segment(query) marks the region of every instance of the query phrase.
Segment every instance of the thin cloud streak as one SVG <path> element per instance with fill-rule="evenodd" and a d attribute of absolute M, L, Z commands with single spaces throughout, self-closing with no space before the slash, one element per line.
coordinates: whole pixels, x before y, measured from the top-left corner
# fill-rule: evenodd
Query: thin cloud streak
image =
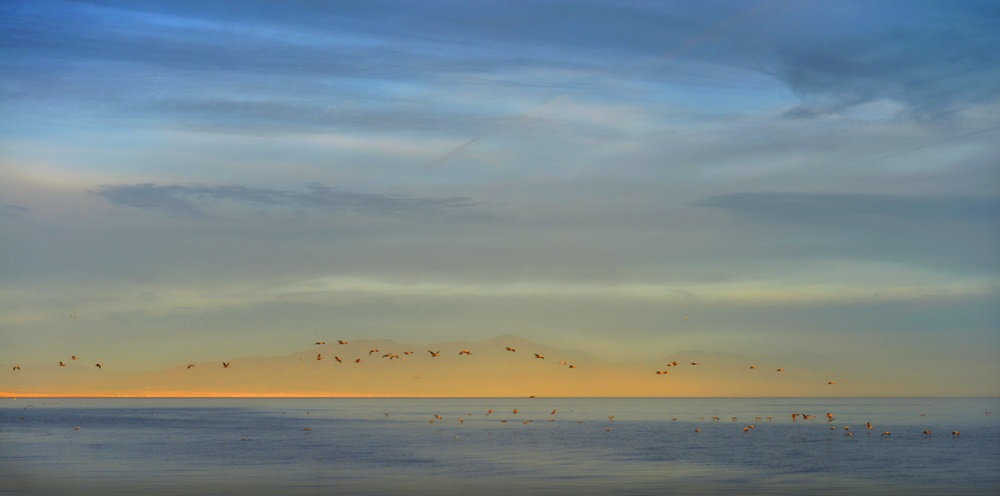
<path fill-rule="evenodd" d="M 159 185 L 147 183 L 130 185 L 109 185 L 100 187 L 94 194 L 105 198 L 114 204 L 129 207 L 164 211 L 174 215 L 198 217 L 208 216 L 204 208 L 214 202 L 229 202 L 253 206 L 301 208 L 322 211 L 367 213 L 386 215 L 432 215 L 473 210 L 482 210 L 486 205 L 466 197 L 433 198 L 396 194 L 371 194 L 342 191 L 321 185 L 308 185 L 305 192 L 220 185 Z"/>

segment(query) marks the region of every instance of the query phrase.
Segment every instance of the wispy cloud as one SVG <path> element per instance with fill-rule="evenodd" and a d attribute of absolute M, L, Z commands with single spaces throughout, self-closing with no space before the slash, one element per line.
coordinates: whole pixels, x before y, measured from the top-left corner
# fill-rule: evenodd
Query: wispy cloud
<path fill-rule="evenodd" d="M 204 217 L 209 215 L 207 210 L 211 205 L 226 202 L 244 205 L 264 207 L 281 207 L 332 212 L 346 212 L 401 216 L 433 216 L 445 214 L 481 214 L 487 205 L 467 197 L 420 197 L 401 194 L 377 194 L 343 191 L 317 184 L 308 185 L 305 191 L 293 191 L 229 185 L 161 185 L 147 183 L 127 185 L 103 185 L 94 193 L 117 205 L 143 209 L 157 210 L 180 216 Z"/>

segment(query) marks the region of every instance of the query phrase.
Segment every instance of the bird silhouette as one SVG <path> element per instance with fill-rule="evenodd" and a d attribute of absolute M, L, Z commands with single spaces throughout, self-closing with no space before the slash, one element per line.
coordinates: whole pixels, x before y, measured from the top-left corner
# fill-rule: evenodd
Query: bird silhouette
<path fill-rule="evenodd" d="M 428 350 L 427 350 L 431 357 L 437 357 L 440 355 L 440 351 L 434 352 L 436 351 Z"/>
<path fill-rule="evenodd" d="M 102 369 L 102 364 L 98 363 L 96 363 L 95 366 L 96 367 L 100 369 L 101 367 Z"/>
<path fill-rule="evenodd" d="M 230 367 L 230 363 L 228 362 L 222 362 L 223 368 L 228 368 Z"/>

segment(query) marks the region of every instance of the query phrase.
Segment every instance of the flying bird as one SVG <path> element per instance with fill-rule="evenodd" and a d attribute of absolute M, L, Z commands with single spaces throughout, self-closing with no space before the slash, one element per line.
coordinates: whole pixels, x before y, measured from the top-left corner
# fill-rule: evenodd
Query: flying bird
<path fill-rule="evenodd" d="M 428 350 L 427 350 L 431 357 L 437 357 L 440 355 L 440 351 L 434 352 L 436 351 Z"/>
<path fill-rule="evenodd" d="M 534 357 L 540 359 L 544 359 L 545 357 L 535 352 Z"/>
<path fill-rule="evenodd" d="M 466 349 L 464 349 L 459 352 L 459 355 L 471 355 L 471 351 Z"/>
<path fill-rule="evenodd" d="M 380 351 L 376 348 L 374 348 L 369 351 L 369 355 L 379 352 Z"/>
<path fill-rule="evenodd" d="M 343 345 L 349 344 L 348 343 L 348 342 L 343 340 L 338 340 L 338 344 Z"/>
<path fill-rule="evenodd" d="M 189 364 L 188 366 L 187 364 L 187 369 L 190 369 L 196 366 L 193 364 Z"/>
<path fill-rule="evenodd" d="M 319 342 L 315 342 L 314 345 L 324 345 L 327 343 L 324 341 L 317 341 Z"/>
<path fill-rule="evenodd" d="M 339 363 L 343 363 L 341 358 L 339 356 L 335 356 L 334 359 Z"/>
<path fill-rule="evenodd" d="M 66 366 L 64 362 L 62 361 L 60 361 L 59 364 L 59 366 L 64 367 Z"/>
<path fill-rule="evenodd" d="M 96 363 L 95 366 L 96 367 L 100 369 L 101 367 L 102 369 L 102 364 L 98 363 Z"/>
<path fill-rule="evenodd" d="M 72 356 L 71 357 L 72 360 L 76 360 L 79 358 L 75 355 L 74 355 Z"/>
<path fill-rule="evenodd" d="M 322 360 L 322 356 L 321 354 L 317 354 L 316 359 L 317 361 Z"/>
<path fill-rule="evenodd" d="M 228 368 L 230 367 L 230 363 L 228 362 L 222 362 L 223 368 Z"/>
<path fill-rule="evenodd" d="M 506 351 L 512 352 L 516 352 L 516 349 L 508 346 L 507 348 L 506 346 Z"/>
<path fill-rule="evenodd" d="M 12 370 L 15 371 L 20 371 L 21 369 L 19 365 L 14 365 Z"/>

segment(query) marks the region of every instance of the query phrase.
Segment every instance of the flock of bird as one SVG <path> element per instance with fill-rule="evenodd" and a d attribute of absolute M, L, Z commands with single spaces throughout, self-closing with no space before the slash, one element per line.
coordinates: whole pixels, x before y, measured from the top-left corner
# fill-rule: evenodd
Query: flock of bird
<path fill-rule="evenodd" d="M 382 358 L 390 360 L 400 359 L 414 354 L 414 351 L 402 351 L 402 357 L 399 353 L 391 352 L 382 353 L 378 348 L 371 348 L 368 353 L 369 356 L 380 353 Z M 427 352 L 431 358 L 441 357 L 441 350 L 427 350 Z M 571 369 L 577 368 L 575 364 L 571 364 L 564 360 L 560 360 L 559 364 L 564 365 Z M 668 368 L 681 366 L 681 362 L 673 361 L 664 365 Z M 670 370 L 661 369 L 654 372 L 658 375 L 667 375 L 671 373 Z M 472 351 L 468 349 L 462 349 L 457 353 L 460 355 L 472 355 Z M 516 352 L 517 348 L 510 346 L 506 346 L 504 351 L 511 352 Z M 333 359 L 339 363 L 344 363 L 344 359 L 340 356 L 334 356 Z M 539 353 L 533 353 L 535 359 L 545 359 L 545 356 Z M 222 362 L 222 367 L 226 369 L 230 368 L 232 362 Z M 317 346 L 327 345 L 326 341 L 317 341 L 312 345 Z M 322 353 L 317 353 L 315 359 L 320 362 L 324 357 Z M 347 345 L 349 341 L 343 340 L 338 340 L 336 344 L 343 345 Z M 13 371 L 21 371 L 20 365 L 13 365 Z M 362 363 L 362 358 L 358 357 L 353 360 L 354 363 Z M 753 370 L 758 369 L 758 365 L 750 365 L 748 369 Z M 689 362 L 691 366 L 699 366 L 700 362 Z M 190 370 L 196 366 L 193 364 L 189 364 L 185 367 Z M 826 385 L 835 385 L 837 381 L 828 381 Z M 103 367 L 101 363 L 96 363 L 94 366 L 99 369 Z M 785 368 L 777 368 L 775 372 L 784 372 Z M 59 366 L 65 367 L 66 363 L 59 360 Z M 72 355 L 71 360 L 78 360 L 78 356 Z"/>
<path fill-rule="evenodd" d="M 383 352 L 376 348 L 371 348 L 368 352 L 369 356 L 380 354 L 381 358 L 391 360 L 401 359 L 415 354 L 412 350 L 400 353 L 390 352 Z M 796 412 L 791 414 L 791 421 L 815 419 L 815 415 Z M 851 437 L 855 436 L 850 426 L 845 425 L 840 427 L 844 432 L 844 436 Z M 442 351 L 427 349 L 430 358 L 436 358 L 441 356 Z M 461 356 L 472 356 L 472 351 L 468 349 L 460 349 L 457 354 Z M 756 424 L 748 424 L 742 428 L 744 432 L 749 432 L 756 428 Z M 865 423 L 864 430 L 870 434 L 874 428 L 870 421 Z M 548 421 L 554 421 L 558 410 L 553 408 L 548 417 Z M 428 422 L 433 423 L 444 419 L 444 416 L 436 414 Z M 682 366 L 681 362 L 673 361 L 666 364 L 667 368 Z M 827 423 L 833 423 L 836 419 L 832 413 L 826 413 Z M 764 420 L 771 421 L 772 416 L 762 417 L 758 416 L 753 419 L 757 422 Z M 572 364 L 560 359 L 559 363 L 570 368 L 577 368 Z M 656 370 L 656 375 L 663 375 L 670 374 L 670 370 Z M 533 358 L 544 360 L 545 356 L 539 353 L 533 353 Z M 505 351 L 515 353 L 517 349 L 511 346 L 506 346 Z M 931 436 L 933 432 L 929 429 L 921 431 L 924 436 Z M 951 431 L 951 437 L 960 437 L 960 430 Z M 883 431 L 880 437 L 889 437 L 893 434 L 889 431 Z M 226 369 L 231 368 L 231 362 L 222 362 L 222 367 Z M 344 359 L 339 356 L 333 356 L 334 360 L 339 363 L 343 363 Z M 490 409 L 485 412 L 486 417 L 494 414 L 495 409 Z M 338 339 L 337 344 L 342 345 L 347 345 L 348 341 Z M 21 365 L 13 365 L 13 371 L 21 371 Z M 720 422 L 720 417 L 712 416 L 711 422 Z M 104 365 L 95 362 L 94 367 L 101 370 Z M 317 353 L 316 360 L 323 360 L 323 353 Z M 525 419 L 520 422 L 526 424 L 532 423 L 533 419 Z M 59 360 L 59 367 L 67 367 L 66 362 Z M 316 341 L 314 345 L 326 345 L 326 341 Z M 76 361 L 80 358 L 76 355 L 72 355 L 69 360 Z M 458 423 L 465 423 L 465 417 L 458 417 Z M 699 366 L 700 362 L 689 362 L 690 366 Z M 519 409 L 514 408 L 511 414 L 517 416 Z M 354 363 L 360 363 L 363 359 L 359 357 L 354 359 Z M 758 365 L 750 365 L 749 369 L 754 370 L 758 369 Z M 784 372 L 785 368 L 777 368 L 774 372 Z M 614 421 L 614 415 L 608 415 L 608 421 Z M 188 364 L 186 368 L 190 369 L 194 368 L 195 364 Z M 835 385 L 836 381 L 828 381 L 827 385 Z M 830 426 L 829 430 L 838 430 L 837 426 Z M 509 419 L 505 418 L 499 421 L 506 424 Z M 737 422 L 737 417 L 733 416 L 730 421 Z M 693 432 L 701 432 L 701 428 L 695 428 Z M 606 427 L 606 431 L 612 431 L 611 427 Z M 303 431 L 312 431 L 309 427 Z M 698 420 L 706 420 L 703 416 Z M 577 420 L 579 424 L 584 420 Z M 987 416 L 992 412 L 986 412 Z M 673 421 L 679 420 L 673 417 Z"/>

